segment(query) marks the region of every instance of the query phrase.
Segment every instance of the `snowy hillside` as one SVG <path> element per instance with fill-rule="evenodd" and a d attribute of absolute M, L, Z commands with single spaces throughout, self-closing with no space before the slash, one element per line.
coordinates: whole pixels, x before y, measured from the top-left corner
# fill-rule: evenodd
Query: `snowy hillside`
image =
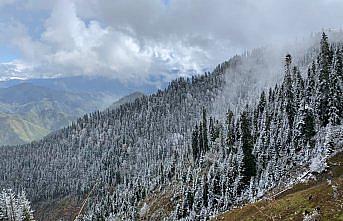
<path fill-rule="evenodd" d="M 42 140 L 25 145 L 13 147 L 0 147 L 0 186 L 18 191 L 24 189 L 34 207 L 43 202 L 47 204 L 72 196 L 80 202 L 74 215 L 80 220 L 204 220 L 240 205 L 260 199 L 268 192 L 297 182 L 299 177 L 305 179 L 310 172 L 320 172 L 325 165 L 325 159 L 333 152 L 342 150 L 342 112 L 343 68 L 342 43 L 329 43 L 327 36 L 323 34 L 321 42 L 302 52 L 301 58 L 295 58 L 288 54 L 276 64 L 268 59 L 268 50 L 259 50 L 235 57 L 220 65 L 212 72 L 190 78 L 180 78 L 171 82 L 167 88 L 152 95 L 140 97 L 133 102 L 122 105 L 117 108 L 85 115 L 68 127 L 46 137 Z"/>

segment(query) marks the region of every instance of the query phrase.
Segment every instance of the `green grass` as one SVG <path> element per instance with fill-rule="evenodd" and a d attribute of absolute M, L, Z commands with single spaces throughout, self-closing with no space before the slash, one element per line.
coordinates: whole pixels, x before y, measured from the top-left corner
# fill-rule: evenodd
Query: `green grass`
<path fill-rule="evenodd" d="M 40 138 L 46 135 L 50 132 L 48 129 L 41 127 L 25 120 L 18 118 L 10 118 L 9 120 L 9 124 L 11 128 L 19 137 L 19 138 L 25 142 L 29 142 Z"/>
<path fill-rule="evenodd" d="M 21 143 L 29 142 L 40 138 L 48 134 L 51 131 L 43 127 L 35 124 L 22 118 L 15 115 L 0 113 L 0 145 L 11 145 Z"/>

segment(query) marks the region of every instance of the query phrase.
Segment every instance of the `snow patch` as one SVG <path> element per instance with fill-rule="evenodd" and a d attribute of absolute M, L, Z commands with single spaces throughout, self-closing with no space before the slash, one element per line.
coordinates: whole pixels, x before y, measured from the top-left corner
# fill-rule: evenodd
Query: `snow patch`
<path fill-rule="evenodd" d="M 313 158 L 310 165 L 310 172 L 315 172 L 320 173 L 324 171 L 327 166 L 326 160 L 326 156 L 322 154 L 317 154 L 316 157 Z"/>
<path fill-rule="evenodd" d="M 145 215 L 149 209 L 148 203 L 147 205 L 145 202 L 139 213 L 140 215 L 140 217 L 146 216 Z"/>

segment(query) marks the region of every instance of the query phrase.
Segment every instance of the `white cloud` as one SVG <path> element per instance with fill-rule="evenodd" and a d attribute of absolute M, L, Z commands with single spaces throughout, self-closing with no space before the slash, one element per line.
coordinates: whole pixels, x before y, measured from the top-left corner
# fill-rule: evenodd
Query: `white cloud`
<path fill-rule="evenodd" d="M 21 53 L 21 57 L 15 60 L 16 64 L 22 63 L 29 69 L 12 73 L 36 76 L 75 75 L 84 74 L 100 74 L 107 75 L 124 80 L 136 80 L 146 79 L 153 75 L 163 75 L 167 78 L 193 71 L 201 71 L 206 68 L 212 67 L 240 51 L 270 43 L 281 42 L 308 34 L 313 31 L 319 31 L 323 28 L 330 27 L 340 28 L 340 22 L 343 18 L 343 2 L 334 0 L 291 0 L 283 2 L 270 0 L 215 0 L 211 1 L 203 0 L 194 1 L 188 0 L 172 0 L 167 6 L 160 0 L 139 1 L 123 0 L 62 0 L 58 1 L 40 0 L 7 0 L 0 1 L 0 5 L 13 5 L 14 12 L 7 19 L 0 15 L 0 43 L 14 45 Z M 30 21 L 32 15 L 42 14 L 37 21 Z M 38 37 L 31 33 L 39 27 Z"/>
<path fill-rule="evenodd" d="M 23 25 L 19 23 L 11 24 L 12 44 L 16 45 L 23 54 L 23 58 L 15 62 L 31 63 L 30 70 L 15 71 L 10 75 L 31 72 L 32 76 L 39 76 L 43 75 L 50 76 L 73 75 L 86 74 L 90 75 L 95 74 L 109 75 L 109 76 L 123 80 L 128 80 L 147 79 L 150 75 L 157 74 L 164 74 L 169 73 L 171 69 L 176 69 L 183 73 L 192 70 L 201 70 L 200 63 L 202 57 L 208 56 L 206 52 L 197 46 L 185 46 L 185 43 L 177 39 L 157 42 L 152 39 L 143 39 L 137 38 L 137 33 L 129 27 L 113 27 L 101 24 L 96 20 L 83 20 L 77 14 L 77 10 L 74 2 L 63 0 L 56 3 L 50 15 L 44 23 L 44 29 L 39 39 L 33 40 Z"/>

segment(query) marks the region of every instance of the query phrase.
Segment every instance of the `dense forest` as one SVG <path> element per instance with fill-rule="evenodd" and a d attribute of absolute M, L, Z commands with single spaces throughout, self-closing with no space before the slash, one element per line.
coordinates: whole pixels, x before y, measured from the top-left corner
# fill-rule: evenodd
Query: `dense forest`
<path fill-rule="evenodd" d="M 266 90 L 264 86 L 258 86 L 252 81 L 246 81 L 248 77 L 236 72 L 238 66 L 246 59 L 260 61 L 259 51 L 235 57 L 216 67 L 214 72 L 188 78 L 180 78 L 171 82 L 167 88 L 149 96 L 144 96 L 117 108 L 85 115 L 67 127 L 41 140 L 30 144 L 11 147 L 1 147 L 0 156 L 0 186 L 13 189 L 18 192 L 24 190 L 33 204 L 72 195 L 82 199 L 88 196 L 88 204 L 77 219 L 82 220 L 137 220 L 141 219 L 156 220 L 205 220 L 214 215 L 242 204 L 260 199 L 266 192 L 298 181 L 312 172 L 321 172 L 325 167 L 325 157 L 342 149 L 343 131 L 341 124 L 343 120 L 343 45 L 338 42 L 329 43 L 327 35 L 323 33 L 319 46 L 314 47 L 297 66 L 290 54 L 285 55 L 283 80 L 274 86 Z M 237 86 L 246 93 L 238 93 L 233 97 L 224 93 L 231 82 L 243 83 Z M 157 201 L 157 208 L 152 207 L 152 197 Z"/>

